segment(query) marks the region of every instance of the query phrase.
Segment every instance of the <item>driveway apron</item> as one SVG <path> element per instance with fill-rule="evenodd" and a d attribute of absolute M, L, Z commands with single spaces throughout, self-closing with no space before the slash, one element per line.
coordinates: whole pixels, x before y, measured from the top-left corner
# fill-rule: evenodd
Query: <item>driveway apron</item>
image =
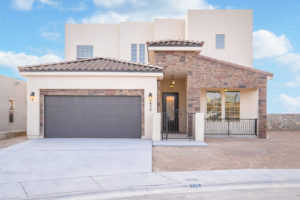
<path fill-rule="evenodd" d="M 31 181 L 45 179 L 55 179 L 101 175 L 127 174 L 148 172 L 152 172 L 152 144 L 151 140 L 135 139 L 37 139 L 31 140 L 0 150 L 0 183 L 9 183 Z"/>

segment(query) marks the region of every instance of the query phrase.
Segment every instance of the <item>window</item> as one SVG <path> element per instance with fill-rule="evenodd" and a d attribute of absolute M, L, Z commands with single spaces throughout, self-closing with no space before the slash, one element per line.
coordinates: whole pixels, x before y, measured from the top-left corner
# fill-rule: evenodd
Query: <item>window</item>
<path fill-rule="evenodd" d="M 207 92 L 207 117 L 210 119 L 220 119 L 221 117 L 221 93 L 219 92 Z"/>
<path fill-rule="evenodd" d="M 225 35 L 223 34 L 216 34 L 216 48 L 219 49 L 224 49 L 225 47 Z"/>
<path fill-rule="evenodd" d="M 77 45 L 77 59 L 92 58 L 93 56 L 93 46 L 91 45 Z"/>
<path fill-rule="evenodd" d="M 131 61 L 133 62 L 137 62 L 137 44 L 131 44 Z"/>
<path fill-rule="evenodd" d="M 239 119 L 240 117 L 240 92 L 225 92 L 225 118 L 228 119 Z"/>
<path fill-rule="evenodd" d="M 15 108 L 14 101 L 13 99 L 9 99 L 9 117 L 8 115 L 9 120 L 9 124 L 13 124 L 14 122 L 14 112 Z"/>
<path fill-rule="evenodd" d="M 139 44 L 139 62 L 141 63 L 145 63 L 145 44 Z"/>

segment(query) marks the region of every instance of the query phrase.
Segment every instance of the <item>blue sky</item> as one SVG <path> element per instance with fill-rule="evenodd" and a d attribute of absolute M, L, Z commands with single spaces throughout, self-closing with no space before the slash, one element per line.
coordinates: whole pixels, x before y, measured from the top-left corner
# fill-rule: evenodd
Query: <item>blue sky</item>
<path fill-rule="evenodd" d="M 300 113 L 300 107 L 300 4 L 299 0 L 274 1 L 266 0 L 254 0 L 248 1 L 240 0 L 128 0 L 8 0 L 1 0 L 0 15 L 0 73 L 9 76 L 21 79 L 16 68 L 19 65 L 33 64 L 59 61 L 64 59 L 64 23 L 117 23 L 121 21 L 149 21 L 156 17 L 170 17 L 179 18 L 185 16 L 187 9 L 253 9 L 253 64 L 255 68 L 260 69 L 274 73 L 274 79 L 268 82 L 268 113 Z"/>

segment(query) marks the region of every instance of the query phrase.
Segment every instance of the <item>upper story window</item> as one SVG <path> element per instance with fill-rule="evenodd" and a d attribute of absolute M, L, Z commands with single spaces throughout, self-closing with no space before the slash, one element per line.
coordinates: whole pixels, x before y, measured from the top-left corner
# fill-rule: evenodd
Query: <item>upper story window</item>
<path fill-rule="evenodd" d="M 224 49 L 225 47 L 225 34 L 216 34 L 216 49 Z"/>
<path fill-rule="evenodd" d="M 139 44 L 139 62 L 141 63 L 145 63 L 145 44 Z"/>
<path fill-rule="evenodd" d="M 228 119 L 239 119 L 240 117 L 240 92 L 225 92 L 225 118 Z"/>
<path fill-rule="evenodd" d="M 14 122 L 14 116 L 15 104 L 14 99 L 9 99 L 9 117 L 8 115 L 9 120 L 9 124 L 13 124 Z"/>
<path fill-rule="evenodd" d="M 146 53 L 145 51 L 146 47 L 145 49 L 145 44 L 131 44 L 131 61 L 134 62 L 145 63 L 145 53 Z"/>
<path fill-rule="evenodd" d="M 207 117 L 210 119 L 221 119 L 221 115 L 222 111 L 221 106 L 222 102 L 221 101 L 221 93 L 219 92 L 207 92 Z"/>
<path fill-rule="evenodd" d="M 77 59 L 92 58 L 93 56 L 93 46 L 91 45 L 77 45 Z"/>
<path fill-rule="evenodd" d="M 137 62 L 137 44 L 131 44 L 131 61 L 133 62 Z"/>

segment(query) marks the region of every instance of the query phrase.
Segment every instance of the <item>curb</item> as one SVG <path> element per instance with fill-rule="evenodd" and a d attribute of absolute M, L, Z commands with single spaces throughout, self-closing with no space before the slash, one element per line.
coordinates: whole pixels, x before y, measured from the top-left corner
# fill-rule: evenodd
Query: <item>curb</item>
<path fill-rule="evenodd" d="M 256 182 L 249 182 L 213 184 L 206 185 L 196 184 L 184 184 L 164 185 L 156 186 L 140 187 L 136 187 L 120 189 L 115 189 L 97 190 L 81 192 L 64 193 L 44 196 L 36 196 L 32 197 L 22 198 L 19 200 L 40 200 L 41 198 L 44 200 L 84 200 L 88 199 L 90 200 L 113 199 L 117 198 L 119 199 L 132 197 L 136 197 L 145 195 L 162 194 L 172 193 L 174 194 L 179 193 L 208 192 L 215 191 L 238 190 L 260 189 L 267 188 L 294 187 L 300 187 L 300 180 L 295 180 L 291 181 L 282 181 L 274 182 L 270 181 Z"/>

